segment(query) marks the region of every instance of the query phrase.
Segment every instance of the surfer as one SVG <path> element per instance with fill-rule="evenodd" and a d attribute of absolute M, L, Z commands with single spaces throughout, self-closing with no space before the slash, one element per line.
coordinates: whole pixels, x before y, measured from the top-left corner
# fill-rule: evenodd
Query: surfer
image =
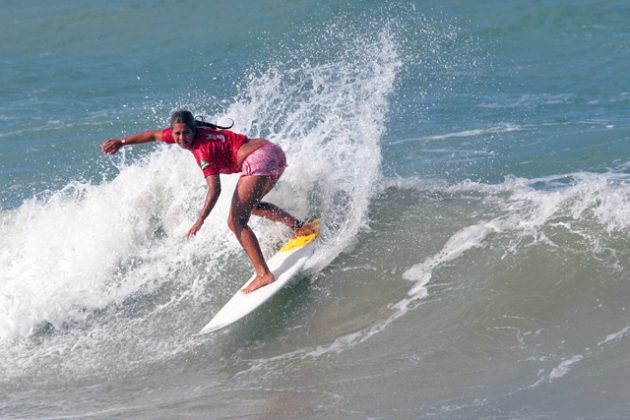
<path fill-rule="evenodd" d="M 227 127 L 221 127 L 196 119 L 190 111 L 181 110 L 172 113 L 170 127 L 163 130 L 149 130 L 121 138 L 109 139 L 102 144 L 102 151 L 107 154 L 114 154 L 123 146 L 156 141 L 174 143 L 192 152 L 205 178 L 208 188 L 203 207 L 197 220 L 186 234 L 192 238 L 200 229 L 215 205 L 221 192 L 220 174 L 242 173 L 232 197 L 228 225 L 253 263 L 257 278 L 241 291 L 247 294 L 276 280 L 265 261 L 256 236 L 248 224 L 251 214 L 283 223 L 293 229 L 296 236 L 312 233 L 312 227 L 271 203 L 261 201 L 264 196 L 271 191 L 287 166 L 285 154 L 279 146 L 262 138 L 249 138 L 245 135 L 229 131 Z"/>

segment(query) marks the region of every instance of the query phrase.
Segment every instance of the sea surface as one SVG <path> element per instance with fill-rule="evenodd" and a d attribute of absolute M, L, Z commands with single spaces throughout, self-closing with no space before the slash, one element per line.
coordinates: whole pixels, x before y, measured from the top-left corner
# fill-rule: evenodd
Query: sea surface
<path fill-rule="evenodd" d="M 215 0 L 211 2 L 118 0 L 100 2 L 4 0 L 0 8 L 0 220 L 0 418 L 251 419 L 622 419 L 630 416 L 630 6 L 622 0 L 462 1 Z M 203 203 L 207 186 L 190 153 L 173 145 L 149 144 L 126 147 L 113 157 L 101 154 L 102 141 L 168 125 L 169 113 L 183 107 L 218 123 L 235 121 L 234 130 L 278 142 L 288 154 L 289 166 L 268 200 L 301 217 L 320 217 L 323 231 L 315 254 L 297 280 L 251 316 L 217 334 L 194 336 L 252 274 L 252 266 L 226 225 L 230 196 L 239 176 L 222 176 L 223 194 L 197 237 L 185 238 Z M 251 219 L 266 256 L 291 234 L 285 227 Z"/>

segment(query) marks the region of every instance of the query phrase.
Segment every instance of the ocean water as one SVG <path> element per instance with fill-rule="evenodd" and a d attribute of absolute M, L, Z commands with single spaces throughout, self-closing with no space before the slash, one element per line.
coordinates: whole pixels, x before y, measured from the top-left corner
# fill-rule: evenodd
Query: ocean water
<path fill-rule="evenodd" d="M 0 418 L 323 418 L 327 419 L 580 418 L 630 418 L 630 165 L 630 7 L 626 1 L 563 1 L 238 1 L 190 2 L 111 1 L 103 4 L 62 1 L 23 2 L 3 1 L 0 19 L 0 120 L 5 125 L 0 144 Z M 259 311 L 224 331 L 200 337 L 194 336 L 251 274 L 251 265 L 225 225 L 236 176 L 222 176 L 224 194 L 196 238 L 184 238 L 202 206 L 206 184 L 189 153 L 173 146 L 153 144 L 129 147 L 112 158 L 99 153 L 103 140 L 166 126 L 170 112 L 184 107 L 218 122 L 232 117 L 237 131 L 271 139 L 284 147 L 290 164 L 269 200 L 301 217 L 317 215 L 322 221 L 322 240 L 303 274 Z M 290 234 L 284 227 L 251 219 L 267 256 Z"/>

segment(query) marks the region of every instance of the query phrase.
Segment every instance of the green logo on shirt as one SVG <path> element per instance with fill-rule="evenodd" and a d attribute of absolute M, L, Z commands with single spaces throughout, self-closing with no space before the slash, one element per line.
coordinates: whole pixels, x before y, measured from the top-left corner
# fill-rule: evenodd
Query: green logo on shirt
<path fill-rule="evenodd" d="M 207 162 L 203 160 L 201 160 L 200 167 L 201 169 L 205 169 L 207 167 L 211 165 Z"/>

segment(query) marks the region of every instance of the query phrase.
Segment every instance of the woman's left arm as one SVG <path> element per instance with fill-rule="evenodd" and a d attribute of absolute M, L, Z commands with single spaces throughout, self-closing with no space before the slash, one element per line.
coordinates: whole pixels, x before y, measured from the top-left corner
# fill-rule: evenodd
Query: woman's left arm
<path fill-rule="evenodd" d="M 199 231 L 205 220 L 212 210 L 216 203 L 221 192 L 220 176 L 218 174 L 214 175 L 210 175 L 205 178 L 208 186 L 208 189 L 203 207 L 198 219 L 188 232 L 187 235 L 189 238 L 195 235 Z"/>

